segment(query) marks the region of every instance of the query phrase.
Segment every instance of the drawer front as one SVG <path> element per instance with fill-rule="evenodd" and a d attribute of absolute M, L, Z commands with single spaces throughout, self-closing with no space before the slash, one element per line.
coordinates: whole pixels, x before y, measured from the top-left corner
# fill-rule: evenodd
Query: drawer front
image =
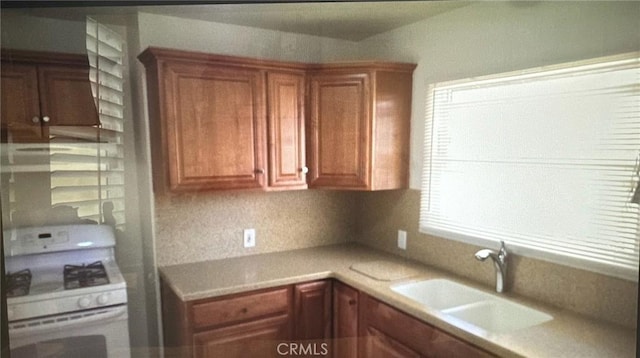
<path fill-rule="evenodd" d="M 219 299 L 213 301 L 196 304 L 192 307 L 193 319 L 194 327 L 197 329 L 214 326 L 221 326 L 234 323 L 277 314 L 288 314 L 290 307 L 289 303 L 290 289 L 286 287 L 264 292 Z"/>

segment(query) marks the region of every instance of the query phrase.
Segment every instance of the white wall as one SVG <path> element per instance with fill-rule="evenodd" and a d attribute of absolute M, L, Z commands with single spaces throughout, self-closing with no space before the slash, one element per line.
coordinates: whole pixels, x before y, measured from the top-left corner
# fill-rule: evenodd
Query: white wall
<path fill-rule="evenodd" d="M 507 2 L 480 2 L 367 39 L 359 43 L 362 57 L 418 63 L 414 78 L 411 130 L 411 188 L 419 189 L 420 185 L 426 92 L 429 83 L 497 73 L 602 56 L 640 50 L 640 2 L 613 1 L 609 2 L 524 2 L 511 1 Z"/>
<path fill-rule="evenodd" d="M 216 23 L 145 13 L 140 13 L 138 17 L 140 33 L 140 44 L 143 49 L 149 46 L 154 46 L 219 54 L 251 57 L 276 60 L 307 62 L 319 62 L 353 58 L 357 52 L 357 43 L 346 41 L 314 36 L 261 29 L 235 25 Z"/>

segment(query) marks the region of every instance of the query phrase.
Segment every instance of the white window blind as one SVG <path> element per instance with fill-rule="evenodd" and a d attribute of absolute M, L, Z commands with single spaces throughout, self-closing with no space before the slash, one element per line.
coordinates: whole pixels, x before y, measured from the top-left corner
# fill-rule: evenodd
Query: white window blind
<path fill-rule="evenodd" d="M 639 207 L 631 199 L 638 182 L 638 158 L 640 150 L 640 53 L 629 54 L 493 76 L 432 85 L 428 97 L 420 217 L 421 232 L 495 248 L 501 239 L 515 253 L 638 281 Z"/>
<path fill-rule="evenodd" d="M 123 125 L 123 41 L 120 35 L 92 19 L 87 17 L 86 43 L 90 69 L 90 79 L 92 91 L 97 107 L 101 124 L 98 128 L 86 127 L 52 127 L 50 145 L 51 194 L 52 206 L 65 205 L 77 208 L 79 217 L 120 226 L 124 225 L 124 200 Z"/>

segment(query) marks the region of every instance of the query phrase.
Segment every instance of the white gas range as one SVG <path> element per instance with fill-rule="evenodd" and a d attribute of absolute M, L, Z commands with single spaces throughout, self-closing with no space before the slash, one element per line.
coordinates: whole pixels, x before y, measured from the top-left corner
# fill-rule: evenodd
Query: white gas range
<path fill-rule="evenodd" d="M 112 227 L 105 225 L 65 225 L 30 228 L 21 228 L 4 231 L 5 256 L 7 273 L 4 287 L 6 291 L 11 357 L 130 357 L 126 284 L 115 260 L 114 252 L 115 238 Z"/>

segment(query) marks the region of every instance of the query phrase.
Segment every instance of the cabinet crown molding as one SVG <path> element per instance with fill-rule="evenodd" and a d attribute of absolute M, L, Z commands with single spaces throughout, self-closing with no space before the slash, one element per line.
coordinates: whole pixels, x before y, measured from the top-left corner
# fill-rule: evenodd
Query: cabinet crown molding
<path fill-rule="evenodd" d="M 146 66 L 158 61 L 178 60 L 182 61 L 199 62 L 210 64 L 227 64 L 232 63 L 236 66 L 244 66 L 252 68 L 258 68 L 267 70 L 272 69 L 286 69 L 304 71 L 310 71 L 345 70 L 352 71 L 357 69 L 368 70 L 383 70 L 407 72 L 411 72 L 415 69 L 417 65 L 412 63 L 396 62 L 390 62 L 378 60 L 352 61 L 324 63 L 307 63 L 291 61 L 284 61 L 265 59 L 261 59 L 238 56 L 215 54 L 193 51 L 180 50 L 158 47 L 149 47 L 138 56 L 139 60 Z"/>
<path fill-rule="evenodd" d="M 89 65 L 87 54 L 48 52 L 1 48 L 0 51 L 0 57 L 3 62 L 14 62 L 25 63 L 72 66 L 81 66 L 88 67 Z"/>

